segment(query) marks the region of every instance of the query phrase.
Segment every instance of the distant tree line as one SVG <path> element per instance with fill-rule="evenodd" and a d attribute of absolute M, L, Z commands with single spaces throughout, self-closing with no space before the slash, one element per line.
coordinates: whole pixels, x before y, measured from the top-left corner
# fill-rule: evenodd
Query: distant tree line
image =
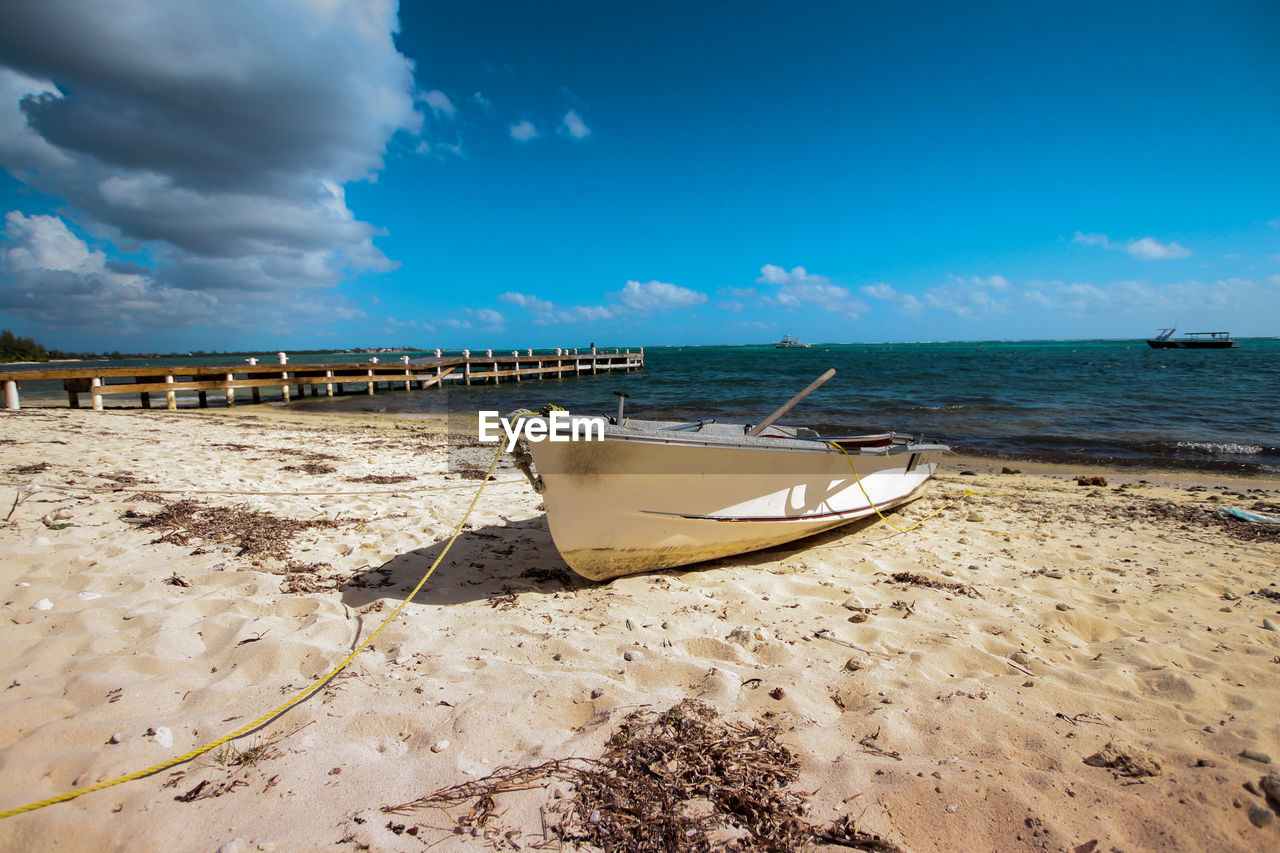
<path fill-rule="evenodd" d="M 43 362 L 58 357 L 29 337 L 19 337 L 6 329 L 0 332 L 0 362 L 6 363 L 20 361 L 28 361 Z"/>

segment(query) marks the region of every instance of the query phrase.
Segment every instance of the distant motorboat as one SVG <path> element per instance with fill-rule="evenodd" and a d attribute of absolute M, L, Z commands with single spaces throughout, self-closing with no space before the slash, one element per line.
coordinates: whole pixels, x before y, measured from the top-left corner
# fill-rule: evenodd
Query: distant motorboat
<path fill-rule="evenodd" d="M 809 348 L 811 344 L 803 342 L 789 335 L 784 335 L 782 339 L 775 344 L 775 348 Z"/>
<path fill-rule="evenodd" d="M 1154 339 L 1147 339 L 1147 343 L 1150 347 L 1160 349 L 1221 349 L 1237 347 L 1237 342 L 1231 338 L 1230 333 L 1225 331 L 1184 333 L 1181 337 L 1173 338 L 1176 328 L 1160 329 L 1160 333 Z"/>

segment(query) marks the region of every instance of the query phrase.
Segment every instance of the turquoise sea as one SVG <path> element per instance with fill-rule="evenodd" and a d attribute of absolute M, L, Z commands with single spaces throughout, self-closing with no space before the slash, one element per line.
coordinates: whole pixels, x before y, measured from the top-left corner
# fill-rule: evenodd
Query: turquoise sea
<path fill-rule="evenodd" d="M 890 344 L 815 344 L 809 349 L 777 349 L 772 346 L 647 347 L 644 372 L 462 388 L 311 399 L 290 403 L 300 411 L 374 411 L 397 413 L 531 409 L 549 402 L 577 411 L 595 413 L 616 411 L 615 389 L 628 392 L 627 413 L 635 417 L 716 418 L 723 421 L 758 421 L 831 366 L 838 373 L 782 422 L 809 425 L 825 432 L 869 432 L 890 429 L 946 442 L 961 452 L 1056 461 L 1099 461 L 1193 467 L 1280 471 L 1280 339 L 1244 339 L 1232 350 L 1153 350 L 1142 341 L 970 342 Z M 291 364 L 357 359 L 329 355 L 294 357 Z M 175 360 L 185 363 L 217 363 L 217 358 Z M 398 354 L 380 354 L 382 362 L 396 361 Z"/>

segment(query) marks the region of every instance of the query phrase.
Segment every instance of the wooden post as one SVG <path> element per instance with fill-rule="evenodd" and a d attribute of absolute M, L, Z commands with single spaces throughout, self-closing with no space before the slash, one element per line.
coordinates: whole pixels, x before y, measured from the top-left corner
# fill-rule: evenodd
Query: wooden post
<path fill-rule="evenodd" d="M 260 403 L 261 401 L 260 390 L 259 386 L 256 385 L 251 388 L 251 397 L 253 403 Z"/>
<path fill-rule="evenodd" d="M 63 379 L 64 388 L 68 393 L 68 400 L 70 408 L 79 408 L 79 400 L 78 393 L 80 380 L 74 379 Z M 8 401 L 7 396 L 8 390 L 6 386 L 6 405 Z M 14 394 L 17 390 L 15 386 Z M 17 408 L 16 405 L 11 408 Z"/>
<path fill-rule="evenodd" d="M 5 401 L 6 409 L 11 410 L 18 410 L 20 407 L 19 401 L 18 386 L 15 380 L 10 379 L 5 381 Z M 78 407 L 78 397 L 75 391 L 71 391 L 72 400 L 75 402 L 72 404 Z"/>
<path fill-rule="evenodd" d="M 230 373 L 225 374 L 225 380 L 227 384 L 225 391 L 226 407 L 235 407 L 235 390 L 230 383 L 234 381 L 234 374 Z M 257 390 L 255 385 L 255 391 Z"/>
<path fill-rule="evenodd" d="M 103 411 L 102 394 L 101 396 L 100 388 L 102 381 L 100 377 L 93 377 L 90 382 L 90 391 L 93 411 Z"/>
<path fill-rule="evenodd" d="M 177 409 L 176 400 L 176 394 L 174 390 L 168 390 L 166 393 L 166 406 L 168 411 L 174 411 Z M 165 375 L 165 383 L 171 385 L 175 383 L 175 379 L 173 375 Z"/>
<path fill-rule="evenodd" d="M 142 409 L 151 409 L 150 393 L 148 392 L 140 392 L 140 401 Z"/>
<path fill-rule="evenodd" d="M 375 392 L 375 383 L 373 380 L 374 373 L 373 369 L 368 369 L 367 373 L 369 378 L 367 385 L 367 392 L 371 397 Z"/>
<path fill-rule="evenodd" d="M 326 392 L 328 397 L 334 397 L 334 386 L 332 382 L 328 382 L 326 385 Z M 332 380 L 333 374 L 333 370 L 325 370 L 325 377 Z"/>
<path fill-rule="evenodd" d="M 493 383 L 496 385 L 500 383 L 500 378 L 498 374 L 498 364 L 496 361 L 491 364 L 491 368 L 493 372 Z"/>
<path fill-rule="evenodd" d="M 207 408 L 208 405 L 207 392 L 206 390 L 200 390 L 198 393 L 198 404 L 200 408 Z"/>

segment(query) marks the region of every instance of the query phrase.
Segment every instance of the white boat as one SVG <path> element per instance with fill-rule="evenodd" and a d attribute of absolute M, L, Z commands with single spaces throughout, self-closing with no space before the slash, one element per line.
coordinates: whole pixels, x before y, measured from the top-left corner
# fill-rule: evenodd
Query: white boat
<path fill-rule="evenodd" d="M 543 499 L 552 537 L 565 562 L 580 575 L 599 580 L 694 563 L 774 546 L 834 528 L 910 501 L 922 493 L 948 447 L 894 434 L 824 437 L 807 428 L 768 426 L 757 436 L 748 436 L 745 425 L 702 422 L 645 421 L 575 417 L 556 411 L 558 424 L 545 416 L 531 416 L 535 433 L 569 435 L 569 423 L 578 428 L 578 440 L 531 440 L 522 436 L 514 447 L 517 461 Z"/>
<path fill-rule="evenodd" d="M 811 344 L 802 342 L 800 339 L 785 334 L 782 339 L 774 345 L 777 348 L 810 348 Z"/>

